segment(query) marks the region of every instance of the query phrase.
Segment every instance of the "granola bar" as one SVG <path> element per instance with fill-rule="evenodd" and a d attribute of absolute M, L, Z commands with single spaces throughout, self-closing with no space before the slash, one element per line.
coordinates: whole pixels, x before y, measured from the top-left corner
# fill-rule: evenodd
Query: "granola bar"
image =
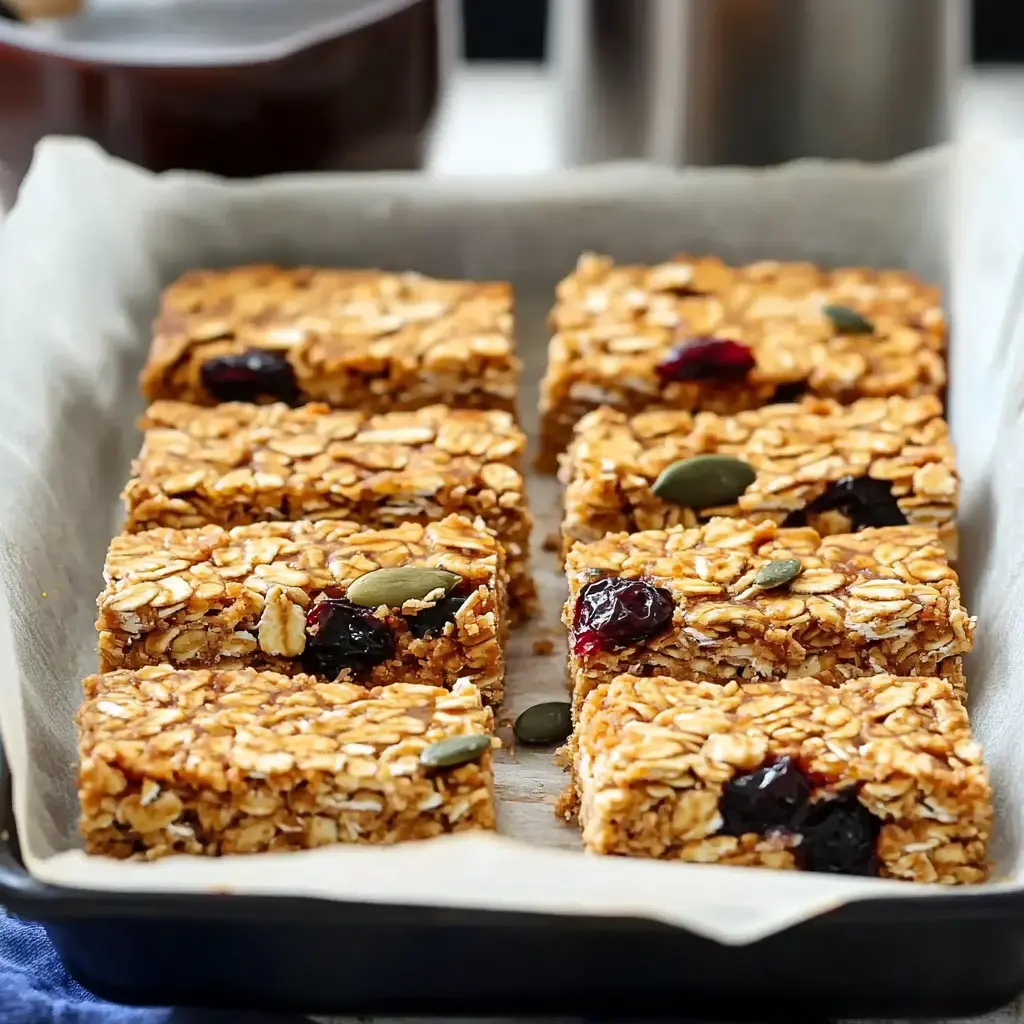
<path fill-rule="evenodd" d="M 951 562 L 957 558 L 956 512 L 959 486 L 954 451 L 938 397 L 930 395 L 911 398 L 862 399 L 844 407 L 829 399 L 806 397 L 798 403 L 773 405 L 728 416 L 666 409 L 649 410 L 632 417 L 606 406 L 587 414 L 577 425 L 573 443 L 562 459 L 560 477 L 566 486 L 562 541 L 565 552 L 576 540 L 591 542 L 610 532 L 634 532 L 680 525 L 693 526 L 715 515 L 740 517 L 752 521 L 771 520 L 782 525 L 811 525 L 823 535 L 848 532 L 885 521 L 935 528 Z M 725 503 L 708 508 L 688 506 L 689 494 L 700 495 L 700 476 L 682 473 L 700 468 L 693 460 L 709 455 L 734 457 L 750 466 L 756 475 L 751 483 Z"/>
<path fill-rule="evenodd" d="M 227 403 L 209 409 L 178 402 L 156 402 L 148 409 L 140 424 L 146 432 L 143 447 L 123 496 L 127 511 L 125 531 L 132 532 L 163 526 L 181 529 L 212 523 L 229 527 L 267 520 L 349 519 L 370 527 L 388 528 L 406 522 L 427 523 L 455 513 L 482 518 L 503 543 L 506 551 L 510 598 L 515 612 L 528 612 L 534 604 L 535 590 L 528 567 L 531 520 L 518 467 L 526 439 L 507 411 L 453 410 L 444 406 L 372 416 L 356 411 L 335 411 L 320 403 L 294 409 L 282 404 Z"/>
<path fill-rule="evenodd" d="M 452 515 L 436 523 L 375 530 L 347 521 L 260 523 L 227 529 L 214 525 L 184 531 L 165 528 L 118 536 L 111 544 L 105 566 L 106 587 L 98 600 L 100 670 L 133 669 L 166 662 L 181 668 L 252 667 L 290 674 L 303 673 L 371 686 L 406 681 L 450 687 L 461 677 L 474 682 L 487 702 L 499 702 L 504 685 L 507 614 L 503 548 L 483 523 Z M 356 601 L 355 585 L 364 590 Z"/>
<path fill-rule="evenodd" d="M 222 401 L 322 401 L 337 407 L 376 412 L 409 409 L 435 404 L 514 411 L 520 364 L 514 353 L 512 290 L 506 282 L 441 281 L 412 273 L 307 268 L 284 269 L 264 264 L 223 270 L 198 270 L 186 274 L 165 291 L 147 364 L 140 379 L 143 392 L 149 399 L 177 399 L 207 405 Z"/>
<path fill-rule="evenodd" d="M 492 716 L 474 685 L 461 681 L 451 691 L 426 685 L 400 683 L 368 691 L 359 686 L 247 669 L 177 671 L 165 665 L 92 676 L 85 681 L 85 700 L 78 713 L 80 764 L 78 779 L 82 829 L 87 852 L 121 858 L 152 859 L 174 853 L 215 855 L 304 849 L 341 842 L 388 843 L 495 825 L 490 751 L 485 749 L 475 760 L 439 771 L 425 768 L 419 758 L 430 744 L 459 736 L 491 734 Z"/>
<path fill-rule="evenodd" d="M 682 256 L 655 266 L 617 265 L 606 256 L 582 255 L 574 272 L 559 285 L 550 320 L 552 336 L 541 396 L 541 468 L 554 472 L 558 454 L 568 446 L 574 425 L 584 414 L 603 404 L 634 414 L 652 405 L 731 414 L 805 391 L 847 402 L 857 398 L 942 394 L 946 383 L 945 348 L 947 330 L 938 292 L 903 271 L 850 268 L 826 271 L 804 263 L 761 262 L 732 268 L 717 259 Z"/>
<path fill-rule="evenodd" d="M 722 864 L 864 874 L 928 883 L 959 884 L 985 881 L 988 874 L 987 847 L 993 814 L 988 776 L 963 705 L 947 680 L 880 675 L 831 686 L 812 680 L 713 683 L 624 675 L 593 690 L 584 704 L 573 745 L 573 769 L 585 845 L 593 852 Z"/>
<path fill-rule="evenodd" d="M 810 527 L 784 529 L 769 521 L 754 524 L 740 519 L 716 518 L 699 527 L 611 535 L 590 544 L 575 544 L 565 561 L 570 591 L 562 616 L 570 632 L 570 670 L 576 711 L 591 688 L 625 672 L 721 682 L 767 678 L 812 676 L 835 685 L 849 678 L 888 672 L 901 676 L 947 676 L 958 691 L 963 689 L 961 656 L 972 647 L 974 623 L 961 604 L 958 581 L 933 530 L 909 526 L 866 529 L 858 533 L 823 537 Z"/>

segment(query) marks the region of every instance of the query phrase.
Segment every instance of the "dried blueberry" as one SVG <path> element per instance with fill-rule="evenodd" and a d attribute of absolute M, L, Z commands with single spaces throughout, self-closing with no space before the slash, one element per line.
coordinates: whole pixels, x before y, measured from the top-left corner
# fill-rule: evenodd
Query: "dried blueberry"
<path fill-rule="evenodd" d="M 748 774 L 735 777 L 724 788 L 719 806 L 723 821 L 720 831 L 724 834 L 737 836 L 749 833 L 765 834 L 777 830 L 791 830 L 794 822 L 806 804 L 811 794 L 811 788 L 806 778 L 790 757 L 784 757 L 773 763 Z"/>
<path fill-rule="evenodd" d="M 801 510 L 794 511 L 788 515 L 783 525 L 789 527 L 806 525 L 808 515 L 832 511 L 839 511 L 850 520 L 854 531 L 869 527 L 899 526 L 907 524 L 907 520 L 892 493 L 890 482 L 869 477 L 846 476 L 830 484 L 825 491 Z"/>
<path fill-rule="evenodd" d="M 282 354 L 261 350 L 250 350 L 245 352 L 216 357 L 205 362 L 201 369 L 201 384 L 217 402 L 254 402 L 260 399 L 269 399 L 293 404 L 297 398 L 298 390 L 293 367 Z"/>
<path fill-rule="evenodd" d="M 643 580 L 609 576 L 586 584 L 581 590 L 575 606 L 573 636 L 573 649 L 578 656 L 586 656 L 598 650 L 631 643 L 651 637 L 665 627 L 671 620 L 675 608 L 670 592 Z"/>
<path fill-rule="evenodd" d="M 356 606 L 343 597 L 325 596 L 311 607 L 306 617 L 306 645 L 302 660 L 304 671 L 334 679 L 345 668 L 357 674 L 368 670 L 392 657 L 395 649 L 395 639 L 393 631 L 387 623 L 375 617 L 371 610 Z"/>
<path fill-rule="evenodd" d="M 797 381 L 783 384 L 776 387 L 769 404 L 787 404 L 796 403 L 808 393 L 808 389 L 806 381 Z"/>
<path fill-rule="evenodd" d="M 798 859 L 803 869 L 816 872 L 867 875 L 877 875 L 877 843 L 882 823 L 860 803 L 854 791 L 848 791 L 834 799 L 808 804 L 796 826 L 803 839 L 797 850 Z"/>
<path fill-rule="evenodd" d="M 406 617 L 409 629 L 414 637 L 421 639 L 442 634 L 445 624 L 455 621 L 456 614 L 471 593 L 471 587 L 464 583 L 458 585 L 432 606 Z"/>
<path fill-rule="evenodd" d="M 751 349 L 741 342 L 729 339 L 710 337 L 702 337 L 678 343 L 657 365 L 656 370 L 662 382 L 676 382 L 706 380 L 734 381 L 743 380 L 756 363 Z"/>

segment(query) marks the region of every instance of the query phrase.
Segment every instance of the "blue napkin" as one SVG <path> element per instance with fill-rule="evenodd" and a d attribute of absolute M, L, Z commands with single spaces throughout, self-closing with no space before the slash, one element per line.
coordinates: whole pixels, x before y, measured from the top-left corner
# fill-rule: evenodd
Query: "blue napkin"
<path fill-rule="evenodd" d="M 303 1017 L 282 1017 L 237 1012 L 125 1007 L 100 1000 L 74 981 L 64 968 L 43 927 L 5 914 L 0 910 L 0 1023 L 5 1024 L 298 1024 L 307 1020 Z"/>

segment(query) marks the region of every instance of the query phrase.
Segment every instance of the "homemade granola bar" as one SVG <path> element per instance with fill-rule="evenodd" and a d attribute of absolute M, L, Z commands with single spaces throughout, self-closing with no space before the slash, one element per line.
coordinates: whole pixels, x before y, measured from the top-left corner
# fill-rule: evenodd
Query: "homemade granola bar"
<path fill-rule="evenodd" d="M 399 683 L 370 691 L 354 685 L 245 669 L 177 671 L 166 665 L 92 676 L 85 681 L 85 700 L 78 713 L 80 761 L 78 780 L 82 828 L 88 853 L 150 859 L 174 853 L 214 855 L 304 849 L 340 842 L 388 843 L 495 825 L 490 750 L 482 738 L 462 744 L 476 751 L 470 760 L 441 769 L 423 766 L 430 745 L 459 737 L 490 737 L 493 719 L 473 684 L 459 681 L 451 691 L 426 685 Z"/>
<path fill-rule="evenodd" d="M 506 282 L 440 281 L 412 273 L 307 268 L 283 269 L 265 264 L 222 270 L 199 270 L 187 273 L 164 292 L 149 358 L 141 378 L 142 391 L 151 399 L 177 399 L 207 405 L 223 401 L 323 401 L 334 406 L 378 413 L 435 404 L 514 411 L 520 364 L 514 353 L 512 290 Z"/>
<path fill-rule="evenodd" d="M 803 263 L 762 262 L 731 268 L 717 259 L 683 256 L 655 266 L 616 265 L 607 256 L 582 255 L 574 272 L 559 285 L 549 324 L 553 332 L 541 397 L 542 428 L 540 466 L 553 472 L 558 454 L 570 444 L 573 425 L 588 411 L 607 404 L 632 414 L 654 405 L 731 414 L 808 391 L 845 402 L 858 398 L 942 394 L 946 383 L 945 348 L 947 330 L 938 292 L 904 271 L 849 268 L 828 271 Z"/>
<path fill-rule="evenodd" d="M 906 524 L 936 528 L 950 562 L 957 557 L 956 511 L 959 486 L 954 451 L 938 397 L 930 395 L 911 398 L 862 399 L 844 407 L 829 399 L 806 397 L 798 403 L 773 405 L 728 416 L 675 410 L 649 410 L 632 417 L 606 406 L 587 414 L 577 425 L 572 446 L 562 458 L 560 475 L 566 486 L 562 546 L 566 552 L 574 541 L 594 541 L 611 532 L 634 532 L 680 525 L 692 526 L 715 515 L 742 517 L 751 521 L 770 519 L 782 525 L 811 525 L 822 534 L 846 533 L 863 527 Z M 746 464 L 752 471 L 734 482 L 722 473 L 737 470 L 721 456 Z M 708 499 L 716 503 L 710 507 L 693 506 Z"/>
<path fill-rule="evenodd" d="M 100 671 L 165 663 L 185 668 L 252 666 L 291 675 L 299 672 L 372 686 L 400 681 L 451 687 L 460 677 L 474 682 L 488 703 L 500 701 L 504 681 L 507 614 L 503 548 L 483 523 L 452 515 L 436 523 L 375 530 L 347 521 L 260 523 L 226 530 L 214 525 L 188 530 L 158 529 L 119 536 L 110 544 L 105 567 L 106 588 L 98 600 Z"/>
<path fill-rule="evenodd" d="M 958 581 L 933 530 L 909 526 L 866 529 L 858 533 L 823 537 L 810 527 L 784 529 L 769 521 L 756 524 L 737 519 L 715 518 L 700 527 L 610 535 L 590 544 L 575 544 L 565 560 L 570 592 L 562 616 L 570 632 L 570 669 L 575 710 L 593 687 L 625 672 L 722 683 L 728 680 L 812 676 L 828 684 L 875 673 L 948 677 L 959 693 L 963 688 L 961 656 L 972 647 L 974 623 L 961 604 Z"/>
<path fill-rule="evenodd" d="M 526 439 L 507 411 L 453 410 L 444 406 L 372 416 L 356 411 L 335 411 L 319 403 L 294 409 L 282 404 L 227 403 L 209 409 L 178 402 L 156 402 L 148 409 L 140 424 L 146 432 L 143 447 L 124 494 L 128 533 L 156 527 L 191 528 L 211 523 L 231 527 L 265 520 L 348 519 L 370 527 L 392 527 L 407 521 L 424 524 L 455 513 L 482 518 L 503 543 L 506 551 L 510 598 L 515 612 L 530 611 L 536 593 L 528 569 L 531 520 L 518 467 Z"/>
<path fill-rule="evenodd" d="M 872 875 L 929 883 L 960 884 L 984 881 L 988 874 L 987 845 L 993 817 L 988 775 L 961 701 L 945 679 L 880 675 L 829 686 L 813 680 L 714 683 L 623 675 L 593 691 L 584 703 L 573 744 L 573 768 L 585 845 L 594 852 L 712 863 Z"/>

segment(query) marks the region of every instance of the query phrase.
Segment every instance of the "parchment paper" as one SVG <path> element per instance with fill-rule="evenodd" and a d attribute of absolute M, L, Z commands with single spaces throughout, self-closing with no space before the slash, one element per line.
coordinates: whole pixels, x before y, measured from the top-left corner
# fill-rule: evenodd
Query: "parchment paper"
<path fill-rule="evenodd" d="M 1020 643 L 1024 550 L 1020 359 L 1014 359 L 1015 277 L 1024 245 L 1024 210 L 1017 202 L 1024 152 L 1000 143 L 926 154 L 878 168 L 807 163 L 771 171 L 667 171 L 621 166 L 536 179 L 460 181 L 397 175 L 297 178 L 229 185 L 196 175 L 151 176 L 109 159 L 88 143 L 54 139 L 44 144 L 0 239 L 0 682 L 0 729 L 13 773 L 17 822 L 27 866 L 41 880 L 100 889 L 274 893 L 367 901 L 649 917 L 679 924 L 725 943 L 746 943 L 855 898 L 887 894 L 911 899 L 928 890 L 904 883 L 583 856 L 575 829 L 556 820 L 551 805 L 566 782 L 548 751 L 503 753 L 499 767 L 500 835 L 469 835 L 384 849 L 337 847 L 297 854 L 125 863 L 83 856 L 76 833 L 74 714 L 82 676 L 95 669 L 94 606 L 106 544 L 119 525 L 118 494 L 140 441 L 132 423 L 142 407 L 135 387 L 160 289 L 186 268 L 262 260 L 418 269 L 429 274 L 511 279 L 517 288 L 519 336 L 527 367 L 522 406 L 532 416 L 546 339 L 543 319 L 555 284 L 585 248 L 610 252 L 622 259 L 657 260 L 679 251 L 715 252 L 729 260 L 773 257 L 909 267 L 927 278 L 949 284 L 951 237 L 956 251 L 953 297 L 952 420 L 963 472 L 964 582 L 969 604 L 981 617 L 977 653 L 969 662 L 974 721 L 993 768 L 998 799 L 998 886 L 1020 886 L 1024 780 L 1024 670 Z M 536 700 L 564 696 L 564 661 L 558 615 L 563 590 L 552 555 L 537 549 L 544 615 L 514 638 L 507 719 Z M 538 541 L 557 526 L 559 495 L 551 479 L 529 479 Z M 530 645 L 540 635 L 559 639 L 554 656 L 534 657 Z"/>

